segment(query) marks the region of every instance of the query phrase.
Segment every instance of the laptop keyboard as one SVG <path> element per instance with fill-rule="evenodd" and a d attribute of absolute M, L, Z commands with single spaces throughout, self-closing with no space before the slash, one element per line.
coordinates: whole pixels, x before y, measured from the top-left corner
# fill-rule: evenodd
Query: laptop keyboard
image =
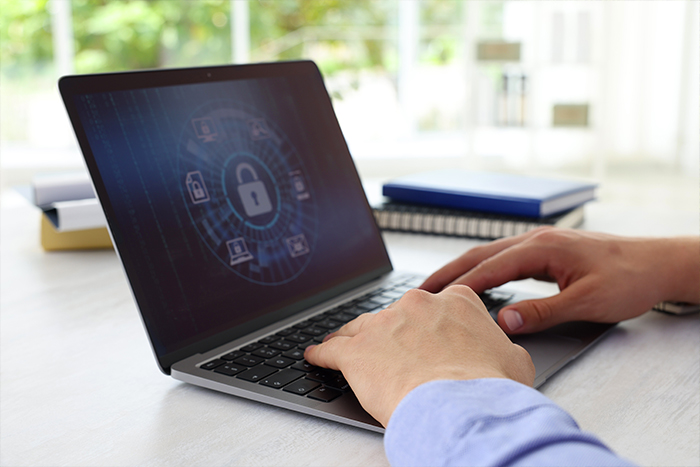
<path fill-rule="evenodd" d="M 408 290 L 422 284 L 422 279 L 415 277 L 403 277 L 390 284 L 289 327 L 201 364 L 200 368 L 313 399 L 324 402 L 330 402 L 351 390 L 341 372 L 314 366 L 305 361 L 303 355 L 306 347 L 322 342 L 325 337 L 361 314 L 377 312 L 397 300 Z M 488 291 L 480 296 L 488 309 L 496 308 L 510 299 L 512 295 L 494 291 Z"/>

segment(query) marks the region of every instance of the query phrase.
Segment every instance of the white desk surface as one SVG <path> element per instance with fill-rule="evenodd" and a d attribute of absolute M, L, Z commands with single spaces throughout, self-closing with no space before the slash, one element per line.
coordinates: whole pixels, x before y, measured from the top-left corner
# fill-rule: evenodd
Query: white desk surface
<path fill-rule="evenodd" d="M 39 213 L 10 192 L 4 194 L 1 213 L 0 392 L 0 466 L 201 465 L 346 465 L 387 466 L 380 435 L 177 382 L 159 372 L 114 251 L 44 252 L 39 248 Z M 640 464 L 654 466 L 700 465 L 700 315 L 677 317 L 653 312 L 621 324 L 605 339 L 542 386 L 541 391 L 571 413 L 583 428 L 592 432 L 620 454 Z M 586 229 L 633 235 L 699 234 L 700 222 L 697 210 L 645 209 L 595 203 L 587 207 Z M 470 240 L 400 234 L 384 235 L 396 268 L 428 273 L 475 244 Z"/>

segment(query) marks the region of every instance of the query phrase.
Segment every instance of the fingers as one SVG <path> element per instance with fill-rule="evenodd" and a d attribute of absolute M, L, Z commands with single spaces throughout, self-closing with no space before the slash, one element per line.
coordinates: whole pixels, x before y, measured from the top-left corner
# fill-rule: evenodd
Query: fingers
<path fill-rule="evenodd" d="M 313 365 L 339 370 L 339 360 L 343 353 L 349 339 L 358 334 L 367 323 L 371 321 L 375 315 L 369 314 L 363 314 L 344 325 L 337 331 L 326 336 L 322 344 L 308 347 L 304 354 L 306 360 Z"/>
<path fill-rule="evenodd" d="M 351 337 L 343 336 L 337 336 L 321 344 L 307 347 L 304 354 L 304 358 L 313 365 L 336 370 L 340 370 L 340 363 L 339 361 L 344 353 L 344 349 Z"/>
<path fill-rule="evenodd" d="M 437 293 L 449 284 L 454 283 L 456 279 L 471 270 L 485 260 L 515 245 L 522 243 L 538 233 L 542 229 L 535 229 L 535 230 L 516 236 L 498 240 L 473 248 L 458 258 L 449 263 L 428 277 L 419 288 L 430 292 Z"/>
<path fill-rule="evenodd" d="M 498 323 L 504 331 L 510 334 L 520 334 L 537 332 L 564 322 L 580 320 L 585 320 L 590 317 L 590 310 L 596 293 L 582 280 L 572 285 L 556 295 L 543 299 L 527 300 L 510 305 L 500 310 L 498 316 Z"/>
<path fill-rule="evenodd" d="M 465 285 L 471 288 L 478 294 L 511 281 L 544 275 L 547 268 L 547 258 L 534 251 L 526 249 L 509 249 L 480 263 L 480 264 L 454 280 L 452 284 L 458 284 Z"/>
<path fill-rule="evenodd" d="M 375 315 L 369 313 L 365 313 L 360 315 L 351 321 L 342 326 L 339 330 L 332 333 L 327 336 L 324 342 L 337 336 L 343 336 L 350 337 L 354 336 L 360 332 L 368 323 L 374 319 Z"/>

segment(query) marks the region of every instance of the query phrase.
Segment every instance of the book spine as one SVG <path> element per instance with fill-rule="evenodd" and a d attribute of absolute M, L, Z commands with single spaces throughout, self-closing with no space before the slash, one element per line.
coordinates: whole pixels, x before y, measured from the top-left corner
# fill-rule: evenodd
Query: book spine
<path fill-rule="evenodd" d="M 400 202 L 457 209 L 470 210 L 508 215 L 538 218 L 541 216 L 541 202 L 537 200 L 527 199 L 485 197 L 476 194 L 467 196 L 463 193 L 455 193 L 444 191 L 437 191 L 429 189 L 418 189 L 414 187 L 404 187 L 399 185 L 385 184 L 382 190 L 384 196 Z"/>
<path fill-rule="evenodd" d="M 521 234 L 543 225 L 552 225 L 555 223 L 545 220 L 537 222 L 531 222 L 527 220 L 500 219 L 467 215 L 457 215 L 446 213 L 432 213 L 408 210 L 394 210 L 373 208 L 373 212 L 379 228 L 383 230 L 411 233 L 420 233 L 461 237 L 492 240 Z"/>

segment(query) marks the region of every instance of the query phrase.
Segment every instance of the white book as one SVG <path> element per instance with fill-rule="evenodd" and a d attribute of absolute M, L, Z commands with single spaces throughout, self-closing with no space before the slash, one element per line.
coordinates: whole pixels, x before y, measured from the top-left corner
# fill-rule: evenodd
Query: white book
<path fill-rule="evenodd" d="M 106 226 L 106 220 L 101 206 L 96 198 L 57 202 L 43 208 L 44 213 L 54 226 L 58 232 L 64 232 L 80 230 L 92 229 Z"/>
<path fill-rule="evenodd" d="M 57 202 L 78 200 L 95 198 L 95 194 L 91 182 L 90 177 L 86 171 L 55 174 L 48 174 L 36 176 L 32 181 L 32 195 L 34 204 L 42 208 Z"/>

